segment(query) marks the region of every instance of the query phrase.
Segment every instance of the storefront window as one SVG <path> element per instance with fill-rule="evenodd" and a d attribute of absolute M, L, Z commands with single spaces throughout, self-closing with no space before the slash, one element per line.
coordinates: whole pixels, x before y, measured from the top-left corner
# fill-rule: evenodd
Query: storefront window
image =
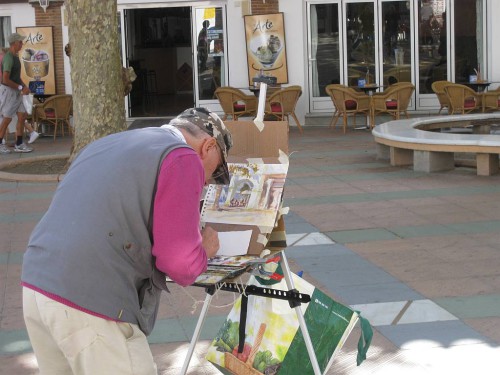
<path fill-rule="evenodd" d="M 214 99 L 214 93 L 216 88 L 225 85 L 224 78 L 224 33 L 222 8 L 205 8 L 203 9 L 196 9 L 196 19 L 197 23 L 196 28 L 198 37 L 197 42 L 198 88 L 199 99 L 202 100 Z"/>
<path fill-rule="evenodd" d="M 310 11 L 311 41 L 312 86 L 313 97 L 326 96 L 325 88 L 328 84 L 335 83 L 340 83 L 340 63 L 339 40 L 339 19 L 338 4 L 313 4 Z"/>
<path fill-rule="evenodd" d="M 0 17 L 0 47 L 8 47 L 7 38 L 11 33 L 11 17 L 5 16 L 4 17 Z"/>
<path fill-rule="evenodd" d="M 412 82 L 417 88 L 411 105 L 413 109 L 429 109 L 439 104 L 431 86 L 435 81 L 446 80 L 464 84 L 472 79 L 487 79 L 486 52 L 485 0 L 323 0 L 310 0 L 309 27 L 310 32 L 309 45 L 310 108 L 312 112 L 329 109 L 324 87 L 329 83 L 341 83 L 353 87 L 358 86 L 363 81 L 383 86 L 380 91 L 397 82 Z"/>
<path fill-rule="evenodd" d="M 418 40 L 419 54 L 419 69 L 420 85 L 420 94 L 433 93 L 432 86 L 432 82 L 440 80 L 448 80 L 447 65 L 447 36 L 445 0 L 419 0 L 418 8 L 418 28 L 419 36 Z"/>
<path fill-rule="evenodd" d="M 347 44 L 346 46 L 348 73 L 348 80 L 347 84 L 350 86 L 358 86 L 358 79 L 365 79 L 367 84 L 375 82 L 375 40 L 374 17 L 374 3 L 362 2 L 360 3 L 351 3 L 347 4 L 346 21 L 347 31 L 346 40 Z"/>
<path fill-rule="evenodd" d="M 468 82 L 471 75 L 475 75 L 480 74 L 480 80 L 485 78 L 485 71 L 483 61 L 483 52 L 482 48 L 483 44 L 482 35 L 483 22 L 482 21 L 482 1 L 478 0 L 461 0 L 460 6 L 455 8 L 454 17 L 455 30 L 454 34 L 455 44 L 455 78 L 456 82 Z"/>
<path fill-rule="evenodd" d="M 410 7 L 410 1 L 391 1 L 382 3 L 382 37 L 383 43 L 382 47 L 383 51 L 383 82 L 384 86 L 388 86 L 397 82 L 411 82 L 411 63 L 412 59 L 411 46 Z"/>

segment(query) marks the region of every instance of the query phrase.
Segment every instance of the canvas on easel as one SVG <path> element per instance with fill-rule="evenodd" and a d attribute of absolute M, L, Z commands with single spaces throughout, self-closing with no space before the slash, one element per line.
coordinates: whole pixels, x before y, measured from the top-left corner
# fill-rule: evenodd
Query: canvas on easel
<path fill-rule="evenodd" d="M 231 179 L 229 185 L 210 185 L 207 189 L 201 210 L 201 226 L 209 226 L 218 231 L 221 248 L 215 258 L 208 260 L 208 270 L 197 278 L 195 285 L 211 285 L 239 275 L 254 264 L 251 262 L 259 258 L 265 248 L 273 252 L 283 250 L 286 246 L 284 223 L 279 211 L 281 206 L 284 185 L 288 168 L 288 126 L 286 122 L 279 121 L 268 123 L 261 132 L 251 121 L 226 121 L 225 123 L 231 132 L 234 145 L 229 154 L 228 163 Z M 221 264 L 219 260 L 227 256 L 240 261 L 235 264 Z"/>
<path fill-rule="evenodd" d="M 231 182 L 227 186 L 217 185 L 212 185 L 208 188 L 203 207 L 201 217 L 202 224 L 210 226 L 220 233 L 235 232 L 252 230 L 247 251 L 243 254 L 257 256 L 268 246 L 270 237 L 277 237 L 272 234 L 277 227 L 284 233 L 284 224 L 280 215 L 280 211 L 284 186 L 288 169 L 288 129 L 287 122 L 278 121 L 267 123 L 263 130 L 259 131 L 252 121 L 226 121 L 226 125 L 231 132 L 234 145 L 229 154 L 228 161 L 228 166 L 231 176 Z M 275 241 L 273 245 L 273 250 L 277 250 Z"/>
<path fill-rule="evenodd" d="M 243 248 L 234 248 L 235 253 L 223 255 L 259 255 L 267 244 L 267 240 L 276 225 L 282 201 L 283 191 L 288 167 L 288 163 L 271 164 L 252 162 L 245 163 L 227 163 L 231 177 L 229 185 L 210 185 L 207 190 L 201 214 L 201 224 L 211 226 L 222 234 L 229 232 L 243 234 L 250 230 L 253 234 L 248 240 L 248 245 Z M 244 241 L 244 238 L 237 238 L 232 240 L 235 246 Z"/>

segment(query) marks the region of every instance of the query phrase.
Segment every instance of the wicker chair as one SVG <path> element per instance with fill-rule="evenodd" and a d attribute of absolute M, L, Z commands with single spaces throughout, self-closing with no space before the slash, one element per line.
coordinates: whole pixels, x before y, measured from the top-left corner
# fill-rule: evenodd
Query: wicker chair
<path fill-rule="evenodd" d="M 448 98 L 450 105 L 449 114 L 457 113 L 462 114 L 469 113 L 473 111 L 481 108 L 481 96 L 472 89 L 467 86 L 461 84 L 451 83 L 444 87 L 444 90 Z"/>
<path fill-rule="evenodd" d="M 443 109 L 446 108 L 449 113 L 450 109 L 450 105 L 449 100 L 444 90 L 444 87 L 452 83 L 452 82 L 444 80 L 439 80 L 441 81 L 437 81 L 433 82 L 431 86 L 433 91 L 436 95 L 439 101 L 440 105 L 440 109 L 438 113 L 439 115 Z"/>
<path fill-rule="evenodd" d="M 356 115 L 361 113 L 367 117 L 367 125 L 369 124 L 370 106 L 370 96 L 358 92 L 353 89 L 341 84 L 328 84 L 325 89 L 327 93 L 330 97 L 336 109 L 332 118 L 330 125 L 331 127 L 335 127 L 340 116 L 343 115 L 343 132 L 346 133 L 348 122 L 348 116 L 353 116 L 355 126 L 356 122 Z"/>
<path fill-rule="evenodd" d="M 37 126 L 43 123 L 54 127 L 53 135 L 55 140 L 57 133 L 58 126 L 60 125 L 61 134 L 64 136 L 64 127 L 66 126 L 71 134 L 72 130 L 70 123 L 70 116 L 72 112 L 72 95 L 63 94 L 65 95 L 55 95 L 50 97 L 43 102 L 34 106 L 33 111 L 33 122 L 37 124 Z"/>
<path fill-rule="evenodd" d="M 382 93 L 372 96 L 372 124 L 374 127 L 376 115 L 384 113 L 390 114 L 394 119 L 399 119 L 401 114 L 404 114 L 406 118 L 409 118 L 407 111 L 411 98 L 416 87 L 412 83 L 406 82 L 400 82 L 402 83 L 394 84 Z"/>
<path fill-rule="evenodd" d="M 255 116 L 257 109 L 258 102 L 256 97 L 253 95 L 248 95 L 236 88 L 224 86 L 226 87 L 219 87 L 216 89 L 214 94 L 219 101 L 224 112 L 223 120 L 226 120 L 230 116 L 234 120 L 238 120 L 239 117 L 244 115 L 251 116 Z"/>
<path fill-rule="evenodd" d="M 298 100 L 302 93 L 302 89 L 301 86 L 295 85 L 284 88 L 273 93 L 267 97 L 265 107 L 265 114 L 275 117 L 279 120 L 287 120 L 289 123 L 289 116 L 292 116 L 300 132 L 302 132 L 302 127 L 295 113 L 295 108 Z"/>
<path fill-rule="evenodd" d="M 494 90 L 487 91 L 482 93 L 481 96 L 482 112 L 492 111 L 496 111 L 500 110 L 500 86 Z"/>

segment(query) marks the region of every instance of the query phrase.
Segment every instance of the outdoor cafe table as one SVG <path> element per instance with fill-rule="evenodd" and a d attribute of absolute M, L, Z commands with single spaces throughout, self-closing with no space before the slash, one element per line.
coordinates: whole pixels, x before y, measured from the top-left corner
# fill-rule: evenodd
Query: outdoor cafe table
<path fill-rule="evenodd" d="M 384 87 L 377 84 L 366 84 L 368 85 L 354 87 L 362 91 L 366 94 L 370 96 L 374 96 L 373 95 L 379 88 Z"/>
<path fill-rule="evenodd" d="M 462 83 L 465 85 L 471 88 L 475 91 L 479 93 L 481 93 L 485 91 L 491 83 L 492 82 L 482 81 L 480 82 L 472 82 Z"/>
<path fill-rule="evenodd" d="M 256 97 L 259 97 L 260 93 L 260 86 L 250 86 L 246 88 L 245 89 L 250 91 L 253 92 Z M 279 86 L 269 85 L 268 84 L 267 91 L 267 96 L 280 88 Z"/>
<path fill-rule="evenodd" d="M 355 86 L 352 88 L 358 89 L 362 91 L 367 95 L 370 96 L 370 101 L 372 100 L 372 98 L 371 98 L 379 88 L 383 87 L 383 86 L 376 84 L 366 84 L 368 85 L 360 86 Z M 368 122 L 366 126 L 358 127 L 355 128 L 355 130 L 370 130 L 373 125 L 373 119 L 371 105 L 372 107 L 372 103 L 370 102 L 370 109 L 370 113 L 368 117 Z"/>

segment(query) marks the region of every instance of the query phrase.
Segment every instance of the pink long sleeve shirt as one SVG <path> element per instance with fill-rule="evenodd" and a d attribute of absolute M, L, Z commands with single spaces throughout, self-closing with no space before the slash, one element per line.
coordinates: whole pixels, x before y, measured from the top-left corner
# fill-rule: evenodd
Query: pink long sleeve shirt
<path fill-rule="evenodd" d="M 207 256 L 202 244 L 202 239 L 199 227 L 200 220 L 199 205 L 202 190 L 205 183 L 205 173 L 199 157 L 191 148 L 178 148 L 168 154 L 161 166 L 154 203 L 153 230 L 154 245 L 153 243 L 152 253 L 156 258 L 156 267 L 177 283 L 183 286 L 192 284 L 198 276 L 207 269 Z"/>

